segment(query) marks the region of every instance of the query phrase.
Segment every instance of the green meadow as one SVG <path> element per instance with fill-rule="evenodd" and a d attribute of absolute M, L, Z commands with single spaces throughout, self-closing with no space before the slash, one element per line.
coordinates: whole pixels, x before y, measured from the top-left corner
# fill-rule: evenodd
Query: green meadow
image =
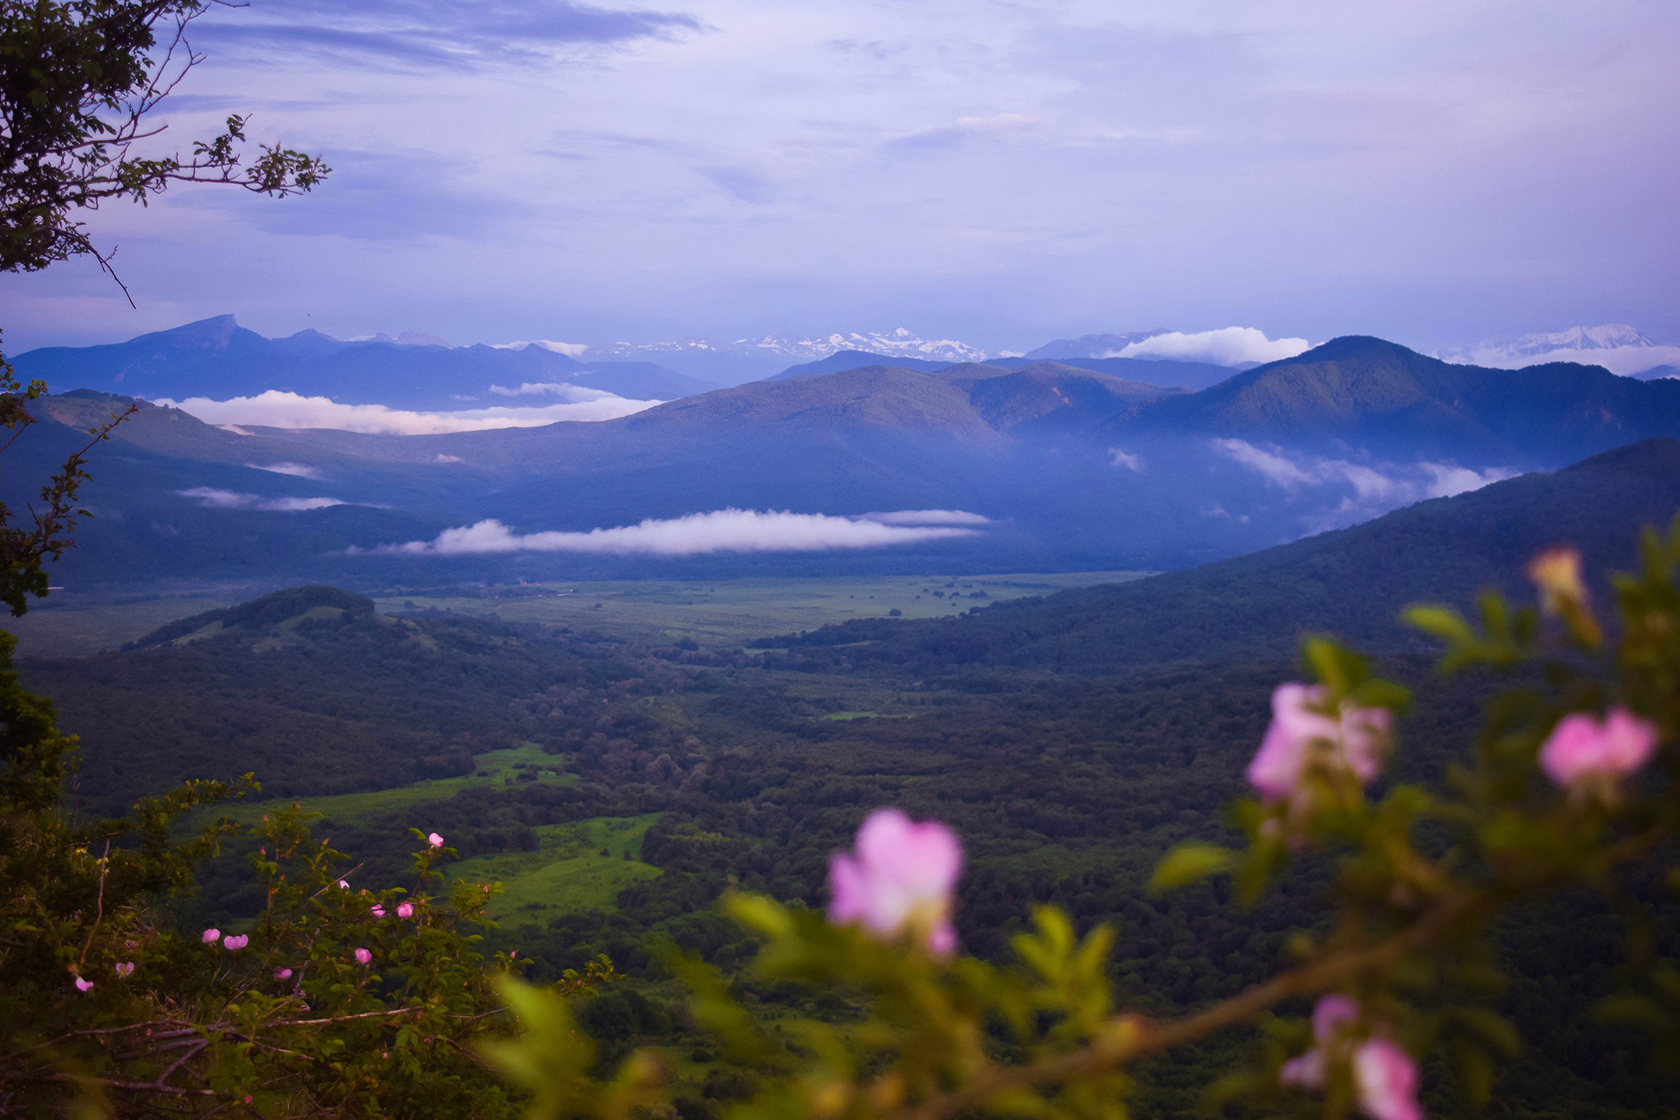
<path fill-rule="evenodd" d="M 662 817 L 662 812 L 624 818 L 600 817 L 574 822 L 536 827 L 540 847 L 534 852 L 501 853 L 470 858 L 448 867 L 449 878 L 475 882 L 501 882 L 504 890 L 491 903 L 490 916 L 507 925 L 540 924 L 553 914 L 581 910 L 615 910 L 617 893 L 636 882 L 661 875 L 660 869 L 640 861 L 642 839 L 649 828 Z"/>
<path fill-rule="evenodd" d="M 535 744 L 527 743 L 519 747 L 485 752 L 475 756 L 476 768 L 471 775 L 427 780 L 388 789 L 302 798 L 269 799 L 226 803 L 197 819 L 224 816 L 247 823 L 259 820 L 264 813 L 298 804 L 328 820 L 347 823 L 359 823 L 420 804 L 446 799 L 471 787 L 502 788 L 524 780 L 563 786 L 576 780 L 574 776 L 563 773 L 557 757 L 546 753 Z"/>

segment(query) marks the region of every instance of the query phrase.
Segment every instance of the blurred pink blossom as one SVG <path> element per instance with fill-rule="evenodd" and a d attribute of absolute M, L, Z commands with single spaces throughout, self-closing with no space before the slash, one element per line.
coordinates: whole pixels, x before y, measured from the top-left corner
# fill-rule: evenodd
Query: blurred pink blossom
<path fill-rule="evenodd" d="M 288 968 L 282 967 L 274 970 L 273 975 L 274 979 L 278 981 L 283 981 L 291 978 L 293 974 L 292 970 Z"/>
<path fill-rule="evenodd" d="M 350 885 L 346 879 L 340 879 L 337 884 L 340 889 L 346 890 L 350 889 Z"/>
<path fill-rule="evenodd" d="M 221 938 L 221 934 L 219 930 L 214 928 L 206 928 L 200 938 L 204 944 L 212 944 L 216 942 Z"/>
<path fill-rule="evenodd" d="M 134 972 L 135 966 L 132 962 L 120 962 L 115 965 L 116 975 L 121 978 L 125 978 L 129 976 Z"/>
<path fill-rule="evenodd" d="M 407 919 L 412 916 L 414 908 L 412 904 L 408 902 L 403 902 L 398 905 L 396 909 L 397 916 L 401 919 Z"/>
<path fill-rule="evenodd" d="M 382 905 L 376 904 L 370 907 L 370 914 L 377 919 L 385 917 L 386 913 Z"/>
<path fill-rule="evenodd" d="M 1612 709 L 1602 721 L 1587 713 L 1574 713 L 1560 720 L 1541 748 L 1539 758 L 1541 766 L 1552 780 L 1560 785 L 1568 785 L 1592 776 L 1620 777 L 1639 769 L 1649 760 L 1655 748 L 1657 735 L 1656 727 L 1618 706 Z"/>
<path fill-rule="evenodd" d="M 433 832 L 428 835 L 427 840 L 428 845 L 433 848 L 439 848 L 444 845 L 444 841 L 440 834 Z"/>
<path fill-rule="evenodd" d="M 354 951 L 355 960 L 360 964 L 365 966 L 370 964 L 372 959 L 372 955 L 371 951 L 365 948 L 358 947 Z"/>
<path fill-rule="evenodd" d="M 950 920 L 952 893 L 963 862 L 961 846 L 954 833 L 940 821 L 913 822 L 897 809 L 880 809 L 871 814 L 859 829 L 853 853 L 836 853 L 830 858 L 831 922 L 857 922 L 875 934 L 890 938 L 912 931 L 926 938 L 927 947 L 943 955 L 955 949 L 956 935 Z"/>
<path fill-rule="evenodd" d="M 74 983 L 78 990 L 85 993 L 91 990 L 94 986 L 93 982 L 87 980 L 77 975 L 74 979 Z"/>
<path fill-rule="evenodd" d="M 1346 1029 L 1359 1018 L 1359 1006 L 1343 995 L 1327 995 L 1320 1000 L 1313 1013 L 1314 1048 L 1281 1066 L 1279 1077 L 1284 1085 L 1322 1091 L 1326 1084 L 1328 1063 L 1333 1055 L 1349 1062 L 1361 1111 L 1372 1120 L 1423 1120 L 1423 1111 L 1417 1101 L 1418 1071 L 1414 1061 L 1402 1048 L 1386 1038 L 1374 1037 L 1358 1040 L 1349 1036 Z"/>
<path fill-rule="evenodd" d="M 237 951 L 243 949 L 248 944 L 249 938 L 247 935 L 228 935 L 222 942 L 224 948 L 230 951 Z"/>
<path fill-rule="evenodd" d="M 1337 719 L 1320 710 L 1327 695 L 1322 687 L 1287 682 L 1275 689 L 1272 700 L 1273 718 L 1260 747 L 1245 773 L 1249 783 L 1267 800 L 1284 800 L 1294 796 L 1314 757 L 1313 744 L 1324 744 L 1330 751 L 1325 760 L 1349 771 L 1363 784 L 1379 775 L 1392 730 L 1392 715 L 1387 709 L 1363 707 L 1344 701 Z"/>

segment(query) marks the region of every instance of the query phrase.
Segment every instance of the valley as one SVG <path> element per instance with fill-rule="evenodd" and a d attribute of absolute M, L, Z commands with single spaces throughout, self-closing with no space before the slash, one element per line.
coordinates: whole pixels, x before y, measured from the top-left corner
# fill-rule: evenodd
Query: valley
<path fill-rule="evenodd" d="M 329 588 L 299 588 L 198 614 L 128 639 L 132 649 L 24 661 L 23 680 L 58 701 L 63 727 L 81 735 L 84 763 L 70 794 L 85 812 L 115 811 L 126 798 L 190 777 L 258 776 L 263 798 L 221 809 L 244 822 L 295 802 L 320 815 L 315 833 L 355 859 L 357 883 L 400 882 L 413 829 L 440 832 L 461 855 L 450 874 L 468 882 L 499 882 L 493 939 L 547 977 L 606 953 L 655 1007 L 673 996 L 654 949 L 665 938 L 728 971 L 751 959 L 757 947 L 714 908 L 721 893 L 739 887 L 818 907 L 826 862 L 867 808 L 887 803 L 953 824 L 969 849 L 957 920 L 966 951 L 999 958 L 1035 903 L 1062 905 L 1080 926 L 1112 921 L 1124 932 L 1114 979 L 1142 1007 L 1164 1012 L 1217 998 L 1271 972 L 1288 930 L 1318 921 L 1311 893 L 1276 895 L 1245 913 L 1224 908 L 1217 887 L 1157 896 L 1145 888 L 1156 858 L 1180 839 L 1225 835 L 1220 807 L 1242 788 L 1242 768 L 1265 727 L 1269 690 L 1290 676 L 1298 638 L 1320 628 L 1354 638 L 1398 681 L 1421 686 L 1432 675 L 1425 645 L 1393 622 L 1403 604 L 1432 599 L 1464 605 L 1489 582 L 1523 591 L 1511 572 L 1534 550 L 1567 538 L 1585 552 L 1594 584 L 1629 561 L 1634 531 L 1680 508 L 1679 442 L 1659 440 L 1396 512 L 1364 525 L 1197 569 L 1112 582 L 1123 573 L 717 581 L 635 581 L 415 589 L 373 599 Z M 1580 1116 L 1663 1115 L 1659 1087 L 1631 1072 L 1609 1087 L 1592 1073 L 1611 1051 L 1551 1025 L 1587 1012 L 1586 992 L 1613 967 L 1614 924 L 1576 904 L 1525 921 L 1505 944 L 1521 976 L 1546 977 L 1560 959 L 1597 961 L 1565 995 L 1535 980 L 1515 983 L 1503 1002 L 1531 1043 L 1509 1090 L 1534 1109 L 1567 1100 Z M 1491 680 L 1473 677 L 1431 694 L 1402 724 L 1399 778 L 1432 774 L 1456 753 Z M 242 840 L 206 867 L 189 920 L 233 926 L 258 904 L 239 867 L 255 841 Z M 1142 1092 L 1167 1115 L 1191 1107 L 1174 1086 L 1196 1066 L 1231 1055 L 1234 1038 L 1148 1071 Z M 137 628 L 146 612 L 189 614 L 185 600 L 115 606 L 110 627 Z M 764 991 L 766 1022 L 810 1013 L 802 996 Z M 712 1067 L 701 1062 L 688 1075 L 699 1093 Z"/>

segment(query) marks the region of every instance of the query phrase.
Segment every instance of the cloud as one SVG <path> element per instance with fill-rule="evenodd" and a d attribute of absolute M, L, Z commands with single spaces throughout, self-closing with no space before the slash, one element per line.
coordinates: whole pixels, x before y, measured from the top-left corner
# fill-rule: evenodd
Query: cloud
<path fill-rule="evenodd" d="M 248 462 L 247 467 L 295 477 L 314 479 L 321 479 L 321 471 L 317 468 L 309 465 L 286 462 L 266 465 Z"/>
<path fill-rule="evenodd" d="M 1292 455 L 1278 448 L 1262 448 L 1238 439 L 1212 439 L 1212 446 L 1225 456 L 1263 476 L 1270 485 L 1291 493 L 1328 488 L 1351 490 L 1329 513 L 1312 519 L 1315 529 L 1326 529 L 1360 521 L 1398 507 L 1431 498 L 1446 497 L 1464 493 L 1513 476 L 1516 472 L 1502 468 L 1477 470 L 1450 463 L 1422 461 L 1412 464 L 1365 464 L 1300 454 Z"/>
<path fill-rule="evenodd" d="M 1215 330 L 1187 333 L 1174 331 L 1156 334 L 1102 357 L 1144 358 L 1205 362 L 1229 366 L 1251 363 L 1265 363 L 1295 356 L 1310 348 L 1308 341 L 1300 338 L 1269 339 L 1262 330 L 1245 327 L 1230 327 Z"/>
<path fill-rule="evenodd" d="M 1680 346 L 1648 345 L 1644 346 L 1619 346 L 1593 349 L 1563 348 L 1525 355 L 1514 355 L 1502 349 L 1488 348 L 1478 349 L 1447 359 L 1485 367 L 1515 369 L 1553 362 L 1566 362 L 1601 366 L 1618 375 L 1634 376 L 1660 366 L 1680 366 Z"/>
<path fill-rule="evenodd" d="M 1001 113 L 983 117 L 962 115 L 951 125 L 921 128 L 888 141 L 886 146 L 892 148 L 917 149 L 932 149 L 954 147 L 977 139 L 1002 138 L 1025 135 L 1037 129 L 1041 123 L 1036 117 L 1015 113 Z"/>
<path fill-rule="evenodd" d="M 1139 456 L 1134 453 L 1129 453 L 1117 448 L 1110 448 L 1108 452 L 1112 465 L 1139 473 L 1143 472 L 1143 465 Z"/>
<path fill-rule="evenodd" d="M 247 509 L 276 512 L 304 512 L 348 504 L 339 499 L 320 497 L 303 498 L 297 497 L 266 498 L 258 495 L 205 487 L 197 487 L 176 492 L 181 496 L 199 501 L 205 508 L 222 509 Z"/>
<path fill-rule="evenodd" d="M 162 397 L 153 403 L 178 408 L 210 424 L 265 426 L 290 429 L 321 428 L 383 434 L 424 435 L 514 427 L 542 426 L 563 421 L 585 422 L 609 420 L 639 412 L 662 402 L 632 400 L 606 395 L 596 399 L 525 408 L 498 407 L 444 412 L 423 412 L 394 409 L 381 405 L 355 405 L 338 403 L 326 397 L 303 396 L 289 392 L 269 390 L 253 397 L 237 397 L 222 401 L 199 397 L 177 401 Z"/>
<path fill-rule="evenodd" d="M 929 526 L 934 525 L 952 525 L 975 526 L 991 524 L 991 519 L 978 514 L 959 510 L 934 509 L 930 510 L 910 510 L 863 514 L 864 519 L 887 525 Z"/>
<path fill-rule="evenodd" d="M 636 524 L 578 532 L 553 531 L 519 534 L 494 518 L 446 530 L 433 540 L 388 545 L 372 550 L 380 554 L 450 556 L 545 552 L 599 553 L 677 557 L 730 552 L 802 552 L 873 548 L 974 536 L 978 530 L 965 526 L 986 521 L 961 511 L 909 511 L 853 517 L 730 508 L 669 519 L 648 519 Z M 886 520 L 906 516 L 929 523 L 906 525 Z M 939 522 L 965 517 L 961 525 Z"/>
<path fill-rule="evenodd" d="M 563 382 L 527 382 L 513 388 L 492 384 L 488 391 L 495 395 L 511 397 L 533 395 L 555 395 L 572 402 L 593 402 L 622 399 L 607 391 Z"/>
<path fill-rule="evenodd" d="M 1261 474 L 1270 482 L 1284 489 L 1288 489 L 1315 484 L 1319 480 L 1283 456 L 1269 452 L 1240 439 L 1214 439 L 1213 446 L 1229 457 Z"/>
<path fill-rule="evenodd" d="M 562 342 L 544 339 L 524 340 L 492 345 L 492 348 L 520 351 L 533 346 L 574 359 L 579 358 L 589 349 L 588 344 Z"/>
<path fill-rule="evenodd" d="M 193 44 L 317 55 L 364 65 L 426 69 L 473 70 L 500 61 L 535 63 L 588 48 L 612 47 L 639 39 L 666 38 L 679 32 L 700 30 L 700 23 L 690 15 L 645 10 L 617 10 L 558 0 L 534 4 L 524 0 L 480 0 L 470 5 L 420 0 L 360 0 L 353 6 L 333 0 L 295 0 L 279 10 L 283 18 L 207 20 L 193 26 Z"/>

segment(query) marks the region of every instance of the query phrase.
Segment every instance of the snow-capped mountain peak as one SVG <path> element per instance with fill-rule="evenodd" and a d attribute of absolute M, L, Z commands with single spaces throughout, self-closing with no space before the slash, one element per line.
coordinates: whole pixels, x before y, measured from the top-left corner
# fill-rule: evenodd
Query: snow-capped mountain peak
<path fill-rule="evenodd" d="M 1531 333 L 1506 341 L 1488 340 L 1474 346 L 1440 352 L 1437 356 L 1448 361 L 1499 368 L 1515 368 L 1560 361 L 1600 365 L 1622 375 L 1638 376 L 1660 368 L 1680 365 L 1680 347 L 1658 344 L 1630 325 L 1613 323 L 1589 327 L 1577 326 L 1554 332 Z"/>
<path fill-rule="evenodd" d="M 593 348 L 594 357 L 635 358 L 692 353 L 734 354 L 782 359 L 792 362 L 818 360 L 844 350 L 860 350 L 894 356 L 908 356 L 940 361 L 983 361 L 988 355 L 985 350 L 954 339 L 925 339 L 901 327 L 885 332 L 836 332 L 819 336 L 770 335 L 726 341 L 691 339 L 644 343 L 616 342 Z"/>

